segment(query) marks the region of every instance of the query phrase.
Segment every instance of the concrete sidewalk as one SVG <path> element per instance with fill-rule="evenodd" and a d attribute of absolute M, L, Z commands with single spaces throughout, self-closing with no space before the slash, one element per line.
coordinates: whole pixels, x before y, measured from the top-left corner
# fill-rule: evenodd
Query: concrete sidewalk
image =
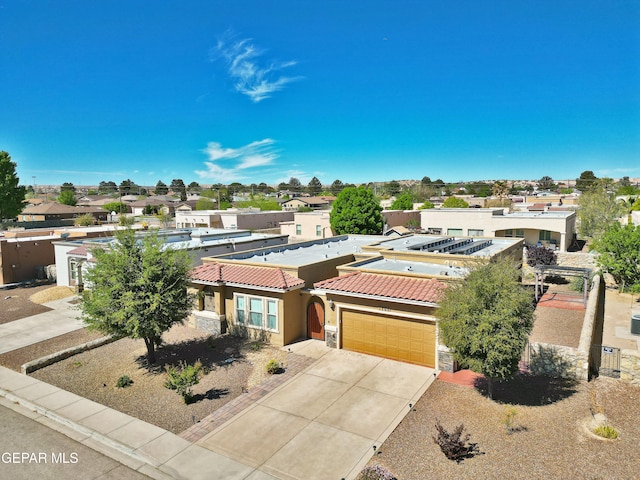
<path fill-rule="evenodd" d="M 78 318 L 80 314 L 73 302 L 76 297 L 70 297 L 50 302 L 43 304 L 53 310 L 36 315 L 0 325 L 0 354 L 40 342 L 84 327 L 83 322 Z"/>
<path fill-rule="evenodd" d="M 354 478 L 374 453 L 373 447 L 381 445 L 435 378 L 435 370 L 340 350 L 329 349 L 319 341 L 307 341 L 284 348 L 318 359 L 312 365 L 194 444 L 170 432 L 28 376 L 0 367 L 0 397 L 28 408 L 41 422 L 151 478 L 243 480 Z"/>
<path fill-rule="evenodd" d="M 605 290 L 605 299 L 603 337 L 602 344 L 613 347 L 630 350 L 640 350 L 640 335 L 631 334 L 630 329 L 632 315 L 640 314 L 640 303 L 636 300 L 640 297 L 636 294 L 624 293 L 620 293 L 616 290 Z"/>

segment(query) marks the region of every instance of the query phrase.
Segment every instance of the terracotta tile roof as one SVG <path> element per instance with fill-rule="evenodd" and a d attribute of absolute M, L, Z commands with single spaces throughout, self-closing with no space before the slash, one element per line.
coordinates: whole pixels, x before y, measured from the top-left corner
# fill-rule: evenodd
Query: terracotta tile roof
<path fill-rule="evenodd" d="M 86 257 L 89 249 L 86 245 L 82 245 L 67 252 L 67 255 L 78 256 L 82 256 Z"/>
<path fill-rule="evenodd" d="M 230 264 L 212 263 L 206 263 L 191 270 L 190 276 L 195 282 L 230 283 L 250 286 L 255 287 L 270 288 L 282 290 L 288 290 L 297 287 L 303 286 L 305 282 L 301 279 L 285 272 L 279 268 L 260 267 Z"/>
<path fill-rule="evenodd" d="M 433 303 L 437 303 L 447 285 L 435 279 L 418 278 L 356 272 L 322 281 L 314 284 L 315 288 L 331 291 L 382 297 L 386 298 Z"/>

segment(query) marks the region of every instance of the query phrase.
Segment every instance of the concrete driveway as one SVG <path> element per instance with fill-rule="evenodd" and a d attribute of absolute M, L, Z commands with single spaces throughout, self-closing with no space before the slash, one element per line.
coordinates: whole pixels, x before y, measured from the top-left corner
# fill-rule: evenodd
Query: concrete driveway
<path fill-rule="evenodd" d="M 264 397 L 255 404 L 197 442 L 200 446 L 257 469 L 251 479 L 327 479 L 354 478 L 374 453 L 374 448 L 382 443 L 410 410 L 410 405 L 416 402 L 435 378 L 436 370 L 342 350 L 328 349 L 321 342 L 310 340 L 289 347 L 292 351 L 317 357 L 317 361 L 303 372 Z"/>

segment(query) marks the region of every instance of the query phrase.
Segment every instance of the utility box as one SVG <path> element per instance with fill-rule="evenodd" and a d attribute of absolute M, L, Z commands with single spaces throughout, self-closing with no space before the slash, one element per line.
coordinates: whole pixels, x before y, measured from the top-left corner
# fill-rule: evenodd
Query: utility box
<path fill-rule="evenodd" d="M 632 334 L 640 335 L 640 314 L 636 314 L 631 316 L 631 326 L 630 330 Z"/>

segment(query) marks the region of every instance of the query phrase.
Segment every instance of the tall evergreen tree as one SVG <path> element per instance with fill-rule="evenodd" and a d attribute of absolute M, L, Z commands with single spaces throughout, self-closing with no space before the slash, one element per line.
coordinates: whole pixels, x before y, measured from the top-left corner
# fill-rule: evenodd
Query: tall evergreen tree
<path fill-rule="evenodd" d="M 8 152 L 4 151 L 0 151 L 0 222 L 5 219 L 11 219 L 17 216 L 22 210 L 26 192 L 26 188 L 19 185 L 19 178 L 16 173 L 16 163 L 12 161 Z"/>

